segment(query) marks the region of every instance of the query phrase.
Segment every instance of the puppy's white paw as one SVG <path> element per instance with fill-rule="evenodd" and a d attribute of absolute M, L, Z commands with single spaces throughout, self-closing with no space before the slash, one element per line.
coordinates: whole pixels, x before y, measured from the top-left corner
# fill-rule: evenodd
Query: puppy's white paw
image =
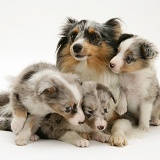
<path fill-rule="evenodd" d="M 140 124 L 138 128 L 140 130 L 148 132 L 149 130 L 149 125 L 141 124 Z"/>
<path fill-rule="evenodd" d="M 39 138 L 39 136 L 35 134 L 31 136 L 30 139 L 32 141 L 37 141 Z"/>
<path fill-rule="evenodd" d="M 11 128 L 14 133 L 17 134 L 22 130 L 24 123 L 24 121 L 20 121 L 16 120 L 13 119 L 12 123 L 11 124 Z"/>
<path fill-rule="evenodd" d="M 82 148 L 90 146 L 89 145 L 89 141 L 85 139 L 79 139 L 75 141 L 75 145 L 79 147 L 83 147 Z"/>
<path fill-rule="evenodd" d="M 109 141 L 110 135 L 108 135 L 102 132 L 98 132 L 100 133 L 94 133 L 92 137 L 92 139 L 93 139 L 100 142 L 104 143 Z"/>
<path fill-rule="evenodd" d="M 19 137 L 16 137 L 15 143 L 17 144 L 15 145 L 22 146 L 27 145 L 27 140 L 24 139 Z"/>
<path fill-rule="evenodd" d="M 159 126 L 160 125 L 160 121 L 159 118 L 153 118 L 155 119 L 151 119 L 150 124 L 155 126 Z"/>
<path fill-rule="evenodd" d="M 109 140 L 109 143 L 113 146 L 119 146 L 119 147 L 127 145 L 127 141 L 125 136 L 123 135 L 112 135 Z"/>
<path fill-rule="evenodd" d="M 116 110 L 116 112 L 120 115 L 122 115 L 127 112 L 127 107 L 123 106 L 118 106 Z"/>

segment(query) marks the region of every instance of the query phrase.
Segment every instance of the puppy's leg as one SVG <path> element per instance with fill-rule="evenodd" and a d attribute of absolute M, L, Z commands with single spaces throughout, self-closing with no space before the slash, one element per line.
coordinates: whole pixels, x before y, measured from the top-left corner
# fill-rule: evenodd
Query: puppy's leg
<path fill-rule="evenodd" d="M 110 135 L 106 134 L 103 132 L 98 131 L 96 132 L 97 131 L 93 132 L 92 133 L 91 139 L 94 140 L 104 143 L 109 141 Z"/>
<path fill-rule="evenodd" d="M 23 127 L 26 120 L 27 114 L 27 110 L 23 107 L 17 107 L 13 109 L 13 118 L 11 124 L 11 128 L 14 133 L 17 134 L 21 131 Z"/>
<path fill-rule="evenodd" d="M 31 136 L 35 133 L 38 128 L 40 123 L 42 119 L 41 117 L 33 115 L 32 115 L 28 116 L 28 117 L 25 123 L 24 127 L 19 133 L 17 136 L 15 141 L 17 145 L 22 146 L 27 144 L 30 139 L 31 138 L 32 140 L 33 136 L 32 139 Z"/>
<path fill-rule="evenodd" d="M 139 128 L 140 130 L 149 131 L 149 123 L 151 116 L 151 115 L 153 104 L 152 104 L 148 102 L 145 102 L 141 104 L 140 109 L 139 125 Z"/>
<path fill-rule="evenodd" d="M 153 125 L 159 126 L 160 124 L 160 97 L 159 95 L 153 107 L 152 113 L 151 120 L 150 124 Z"/>
<path fill-rule="evenodd" d="M 118 101 L 119 103 L 117 108 L 116 111 L 119 115 L 124 115 L 122 114 L 126 113 L 127 109 L 127 104 L 126 97 L 123 91 L 121 89 L 119 99 Z"/>
<path fill-rule="evenodd" d="M 89 145 L 89 141 L 81 137 L 77 132 L 73 131 L 68 131 L 58 140 L 65 142 L 65 143 L 69 143 L 75 145 L 79 147 L 88 147 Z"/>
<path fill-rule="evenodd" d="M 130 121 L 126 119 L 120 119 L 116 121 L 113 126 L 111 130 L 111 135 L 109 141 L 109 143 L 113 146 L 125 146 L 127 144 L 127 140 L 124 132 L 125 132 L 132 128 L 132 125 Z"/>
<path fill-rule="evenodd" d="M 26 120 L 27 114 L 27 110 L 20 101 L 19 96 L 18 94 L 15 93 L 11 94 L 10 102 L 11 106 L 11 107 L 13 110 L 13 118 L 11 124 L 11 128 L 14 133 L 18 134 L 21 130 L 23 127 Z"/>

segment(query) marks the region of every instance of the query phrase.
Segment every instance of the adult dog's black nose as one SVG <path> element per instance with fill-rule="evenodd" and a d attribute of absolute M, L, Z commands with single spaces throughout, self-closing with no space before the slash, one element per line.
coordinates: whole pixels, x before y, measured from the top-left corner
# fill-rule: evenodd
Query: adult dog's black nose
<path fill-rule="evenodd" d="M 76 44 L 74 45 L 73 46 L 73 51 L 76 53 L 82 52 L 81 51 L 83 47 L 81 44 Z"/>

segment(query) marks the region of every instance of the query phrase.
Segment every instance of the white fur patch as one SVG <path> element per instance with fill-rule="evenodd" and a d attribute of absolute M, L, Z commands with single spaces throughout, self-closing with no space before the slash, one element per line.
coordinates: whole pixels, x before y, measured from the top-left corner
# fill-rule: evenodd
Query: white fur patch
<path fill-rule="evenodd" d="M 83 111 L 79 108 L 81 107 L 77 107 L 78 111 L 77 112 L 74 116 L 73 118 L 68 119 L 69 122 L 74 125 L 79 125 L 78 121 L 79 122 L 84 122 L 85 118 Z"/>

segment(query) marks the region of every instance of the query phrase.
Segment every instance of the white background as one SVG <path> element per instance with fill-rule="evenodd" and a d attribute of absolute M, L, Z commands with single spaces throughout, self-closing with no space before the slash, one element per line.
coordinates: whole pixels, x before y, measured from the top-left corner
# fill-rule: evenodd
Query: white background
<path fill-rule="evenodd" d="M 17 74 L 26 66 L 35 62 L 43 61 L 50 62 L 55 64 L 55 49 L 60 36 L 59 35 L 61 27 L 64 23 L 67 17 L 72 17 L 79 20 L 84 19 L 94 20 L 102 23 L 112 18 L 117 17 L 121 18 L 125 23 L 123 26 L 124 32 L 126 32 L 140 35 L 150 40 L 160 49 L 160 0 L 131 0 L 133 1 L 125 0 L 48 0 L 0 0 L 0 86 L 1 90 L 7 90 L 9 82 L 5 79 L 10 75 L 13 76 Z M 48 140 L 41 140 L 37 142 L 31 143 L 23 147 L 19 147 L 14 144 L 14 133 L 0 131 L 0 159 L 7 160 L 36 160 L 53 159 L 57 160 L 64 159 L 66 160 L 71 159 L 93 159 L 97 160 L 106 159 L 117 160 L 144 159 L 149 159 L 160 160 L 160 127 L 151 127 L 150 132 L 145 135 L 145 136 L 130 140 L 128 146 L 120 148 L 112 147 L 107 144 L 100 144 L 102 143 L 92 141 L 89 148 L 80 148 L 60 142 Z M 159 59 L 156 63 L 159 78 L 160 73 L 159 68 Z"/>

